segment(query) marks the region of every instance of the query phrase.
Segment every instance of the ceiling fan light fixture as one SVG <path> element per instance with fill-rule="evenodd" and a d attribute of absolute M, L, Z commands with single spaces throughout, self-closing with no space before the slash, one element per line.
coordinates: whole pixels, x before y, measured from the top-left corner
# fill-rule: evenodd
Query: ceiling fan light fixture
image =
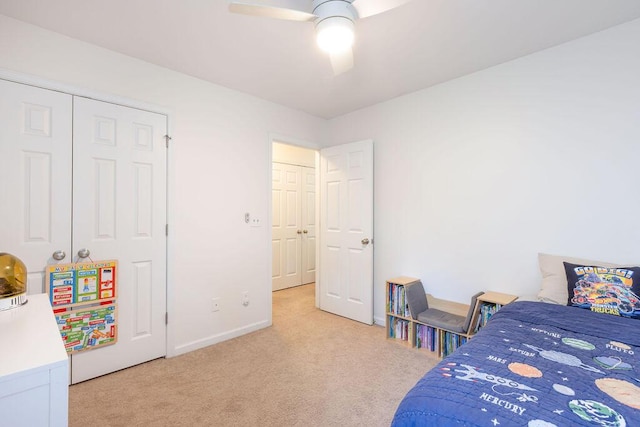
<path fill-rule="evenodd" d="M 323 20 L 316 25 L 316 40 L 319 47 L 326 52 L 332 54 L 344 52 L 352 48 L 354 40 L 354 22 L 348 18 L 341 16 L 333 16 Z"/>

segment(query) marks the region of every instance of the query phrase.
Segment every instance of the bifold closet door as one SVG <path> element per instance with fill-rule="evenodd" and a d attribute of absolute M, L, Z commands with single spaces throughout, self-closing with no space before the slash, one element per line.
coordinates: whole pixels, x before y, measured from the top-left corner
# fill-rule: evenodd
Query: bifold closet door
<path fill-rule="evenodd" d="M 274 162 L 272 174 L 272 205 L 273 209 L 272 216 L 272 287 L 274 291 L 300 285 L 302 278 L 300 257 L 301 253 L 302 228 L 301 219 L 301 196 L 300 192 L 301 178 L 300 167 L 281 163 Z"/>
<path fill-rule="evenodd" d="M 316 217 L 316 172 L 315 168 L 305 167 L 300 166 L 301 176 L 301 223 L 303 231 L 301 243 L 301 284 L 312 283 L 316 281 L 316 246 L 317 242 L 316 235 L 316 228 L 317 224 Z"/>
<path fill-rule="evenodd" d="M 315 248 L 316 240 L 316 215 L 315 204 L 316 190 L 315 169 L 306 167 L 274 162 L 272 176 L 273 183 L 272 190 L 272 204 L 273 208 L 272 223 L 272 287 L 274 291 L 303 284 L 315 282 L 316 256 Z"/>
<path fill-rule="evenodd" d="M 166 146 L 164 140 L 167 130 L 167 118 L 163 115 L 84 98 L 74 97 L 73 144 L 73 244 L 74 256 L 81 249 L 88 249 L 93 260 L 118 259 L 117 304 L 118 340 L 116 344 L 72 355 L 72 383 L 78 382 L 164 356 L 166 351 Z"/>
<path fill-rule="evenodd" d="M 28 294 L 44 293 L 44 270 L 48 264 L 77 262 L 79 249 L 88 249 L 92 260 L 118 260 L 117 302 L 118 342 L 113 345 L 71 355 L 71 381 L 75 383 L 163 356 L 166 352 L 166 147 L 163 139 L 167 131 L 167 118 L 163 115 L 0 80 L 0 193 L 2 204 L 0 211 L 0 251 L 12 253 L 25 262 L 28 272 Z M 65 256 L 60 261 L 53 258 L 54 251 Z"/>
<path fill-rule="evenodd" d="M 66 254 L 65 262 L 70 262 L 71 245 L 72 113 L 72 96 L 26 85 L 0 80 L 0 201 L 0 252 L 9 252 L 21 259 L 26 265 L 28 272 L 27 293 L 32 294 L 44 293 L 44 269 L 48 262 L 56 262 L 51 258 L 54 252 L 61 251 Z"/>

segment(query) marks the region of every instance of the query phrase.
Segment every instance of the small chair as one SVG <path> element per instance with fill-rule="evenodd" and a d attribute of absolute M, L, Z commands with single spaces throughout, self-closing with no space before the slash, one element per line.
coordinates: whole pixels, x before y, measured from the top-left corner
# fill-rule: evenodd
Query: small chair
<path fill-rule="evenodd" d="M 467 334 L 471 325 L 470 325 L 477 299 L 481 295 L 485 292 L 480 292 L 472 296 L 470 307 L 466 317 L 450 313 L 437 309 L 429 307 L 425 291 L 420 280 L 406 286 L 405 289 L 407 301 L 412 318 L 418 322 L 453 332 Z"/>

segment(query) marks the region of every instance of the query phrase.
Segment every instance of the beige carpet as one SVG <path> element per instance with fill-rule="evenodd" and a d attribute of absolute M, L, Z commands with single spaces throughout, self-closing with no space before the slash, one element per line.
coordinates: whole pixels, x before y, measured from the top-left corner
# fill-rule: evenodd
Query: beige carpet
<path fill-rule="evenodd" d="M 437 360 L 422 350 L 411 349 L 391 340 L 386 340 L 384 328 L 366 325 L 321 311 L 314 307 L 314 284 L 273 293 L 273 326 L 269 328 L 177 357 L 153 361 L 70 387 L 70 426 L 98 425 L 103 426 L 388 426 L 402 397 Z"/>

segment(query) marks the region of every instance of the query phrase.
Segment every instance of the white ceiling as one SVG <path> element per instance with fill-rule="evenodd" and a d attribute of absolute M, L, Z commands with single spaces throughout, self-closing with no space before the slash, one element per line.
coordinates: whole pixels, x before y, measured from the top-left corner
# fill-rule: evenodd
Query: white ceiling
<path fill-rule="evenodd" d="M 329 60 L 315 45 L 313 23 L 293 22 L 228 13 L 226 0 L 0 0 L 0 13 L 24 21 L 140 59 L 321 117 L 330 118 L 467 74 L 632 20 L 640 18 L 640 0 L 414 0 L 396 9 L 356 22 L 355 68 L 334 78 Z"/>

